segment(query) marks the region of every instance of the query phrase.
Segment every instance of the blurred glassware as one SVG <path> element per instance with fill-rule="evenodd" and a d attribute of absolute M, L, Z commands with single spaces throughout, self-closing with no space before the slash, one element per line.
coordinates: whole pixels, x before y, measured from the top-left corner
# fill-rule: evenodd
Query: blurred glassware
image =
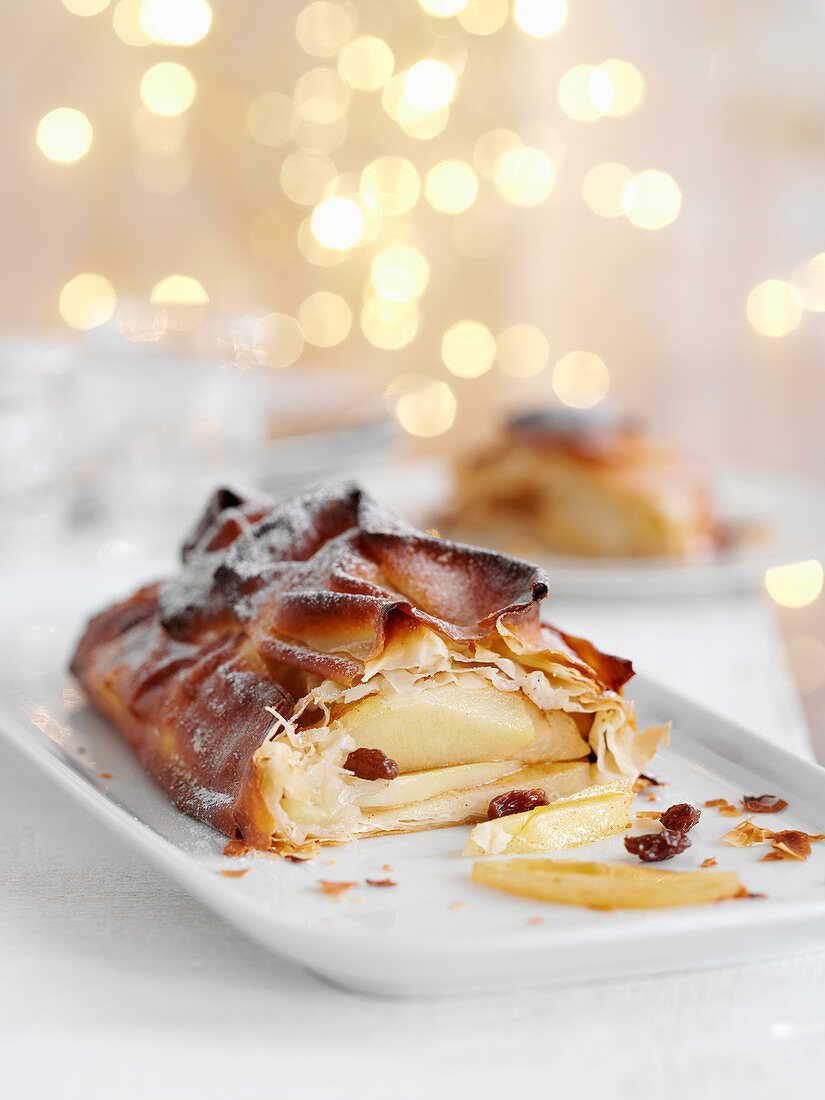
<path fill-rule="evenodd" d="M 219 481 L 283 493 L 322 479 L 357 475 L 359 468 L 379 462 L 397 431 L 373 380 L 361 372 L 276 369 L 254 359 L 248 346 L 230 338 L 237 335 L 237 321 L 231 325 L 202 328 L 188 340 L 136 342 L 125 339 L 112 324 L 88 333 L 88 350 L 79 379 L 78 408 L 82 410 L 83 454 L 80 471 L 78 516 L 142 550 L 155 550 L 189 513 L 192 517 Z"/>
<path fill-rule="evenodd" d="M 78 357 L 76 347 L 42 337 L 21 336 L 0 337 L 0 529 L 0 561 L 18 564 L 53 555 L 68 530 L 71 515 L 76 457 L 72 409 Z"/>

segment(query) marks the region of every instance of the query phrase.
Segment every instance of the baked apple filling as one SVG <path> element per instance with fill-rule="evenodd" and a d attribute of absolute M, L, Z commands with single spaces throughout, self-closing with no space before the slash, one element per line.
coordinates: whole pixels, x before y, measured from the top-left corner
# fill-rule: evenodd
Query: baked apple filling
<path fill-rule="evenodd" d="M 312 841 L 344 841 L 361 836 L 470 823 L 485 819 L 490 801 L 509 790 L 543 790 L 549 801 L 572 794 L 603 778 L 637 774 L 640 754 L 648 755 L 637 733 L 631 745 L 632 713 L 619 693 L 597 690 L 568 664 L 555 663 L 550 652 L 529 655 L 536 668 L 524 663 L 503 635 L 500 653 L 480 646 L 458 648 L 421 626 L 401 644 L 390 646 L 374 664 L 367 663 L 363 682 L 349 689 L 327 679 L 308 695 L 290 723 L 276 715 L 272 732 L 254 757 L 266 803 L 278 824 L 278 834 L 296 847 Z M 356 750 L 377 750 L 393 778 L 364 778 L 347 761 Z M 413 652 L 417 663 L 412 669 L 406 661 Z M 304 726 L 303 716 L 315 719 Z"/>

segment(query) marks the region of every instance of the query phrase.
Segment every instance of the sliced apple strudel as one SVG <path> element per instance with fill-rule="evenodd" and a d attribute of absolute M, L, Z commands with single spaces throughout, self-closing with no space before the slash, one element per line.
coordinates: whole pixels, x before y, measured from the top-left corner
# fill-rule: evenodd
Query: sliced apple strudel
<path fill-rule="evenodd" d="M 635 778 L 653 754 L 664 729 L 637 730 L 633 706 L 621 693 L 633 666 L 540 622 L 539 607 L 549 588 L 544 571 L 504 555 L 460 545 L 416 531 L 351 483 L 272 502 L 219 490 L 183 550 L 178 575 L 144 589 L 92 619 L 71 664 L 93 704 L 116 725 L 147 769 L 180 809 L 250 846 L 288 854 L 379 834 L 483 821 L 491 800 L 510 791 L 538 790 L 551 800 L 618 777 Z"/>
<path fill-rule="evenodd" d="M 564 554 L 598 557 L 667 556 L 684 559 L 716 550 L 719 544 L 719 526 L 714 516 L 706 481 L 696 463 L 674 449 L 655 442 L 631 424 L 601 415 L 565 410 L 544 410 L 511 420 L 493 445 L 457 462 L 455 472 L 455 492 L 444 527 L 500 545 L 517 543 L 537 553 L 548 550 Z"/>

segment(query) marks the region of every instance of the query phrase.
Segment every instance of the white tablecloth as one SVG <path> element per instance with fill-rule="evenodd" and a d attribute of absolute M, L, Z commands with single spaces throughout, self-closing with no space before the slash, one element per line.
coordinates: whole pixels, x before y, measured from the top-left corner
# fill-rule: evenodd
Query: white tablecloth
<path fill-rule="evenodd" d="M 381 1000 L 341 991 L 244 940 L 101 828 L 0 739 L 0 1094 L 10 1100 L 249 1096 L 296 1097 L 552 1097 L 661 1098 L 819 1097 L 825 1080 L 825 952 L 777 962 L 568 987 L 432 1000 Z M 799 701 L 774 662 L 781 643 L 770 611 L 757 597 L 636 604 L 554 602 L 555 622 L 635 658 L 638 667 L 796 751 L 807 752 L 807 737 Z"/>

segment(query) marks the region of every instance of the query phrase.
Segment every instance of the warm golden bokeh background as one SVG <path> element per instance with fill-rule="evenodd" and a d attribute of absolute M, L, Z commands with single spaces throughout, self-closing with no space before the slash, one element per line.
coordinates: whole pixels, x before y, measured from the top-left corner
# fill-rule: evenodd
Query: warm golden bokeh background
<path fill-rule="evenodd" d="M 249 373 L 275 394 L 295 372 L 349 375 L 387 399 L 402 429 L 445 450 L 488 431 L 504 409 L 548 400 L 584 408 L 607 401 L 646 420 L 659 433 L 710 461 L 823 475 L 821 350 L 825 339 L 825 159 L 822 57 L 825 9 L 813 0 L 654 4 L 634 0 L 287 0 L 31 0 L 1 6 L 3 52 L 0 138 L 4 154 L 4 283 L 0 323 L 7 332 L 47 329 L 57 337 L 135 348 L 193 351 L 219 369 Z M 825 682 L 825 650 L 816 621 L 819 581 L 803 578 L 806 611 L 788 611 L 789 652 L 810 699 Z"/>

